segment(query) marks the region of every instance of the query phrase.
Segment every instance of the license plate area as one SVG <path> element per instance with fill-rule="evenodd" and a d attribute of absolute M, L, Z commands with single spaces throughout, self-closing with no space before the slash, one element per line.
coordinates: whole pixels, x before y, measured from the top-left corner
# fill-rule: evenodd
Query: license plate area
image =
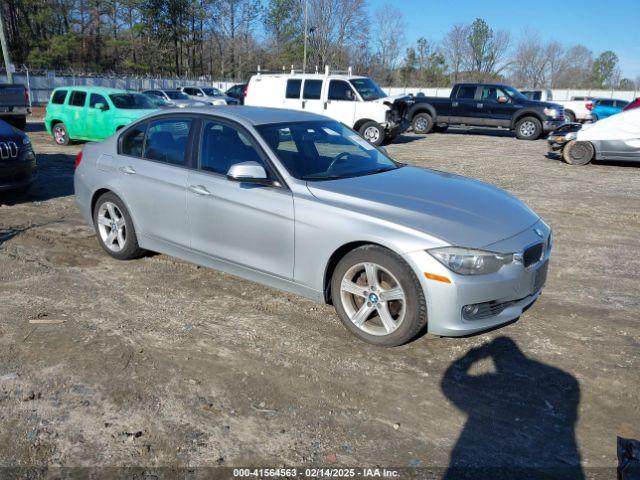
<path fill-rule="evenodd" d="M 547 277 L 548 269 L 548 260 L 535 271 L 533 284 L 532 293 L 536 293 L 545 285 Z"/>

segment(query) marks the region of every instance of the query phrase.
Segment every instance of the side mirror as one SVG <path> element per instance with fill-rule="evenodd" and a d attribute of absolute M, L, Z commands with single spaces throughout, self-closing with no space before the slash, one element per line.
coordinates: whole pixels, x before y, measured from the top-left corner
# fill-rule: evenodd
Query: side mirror
<path fill-rule="evenodd" d="M 107 110 L 107 105 L 103 103 L 96 103 L 93 108 L 103 111 Z"/>
<path fill-rule="evenodd" d="M 262 165 L 254 161 L 248 161 L 235 164 L 230 167 L 226 175 L 228 180 L 244 183 L 250 183 L 262 185 L 270 185 L 274 182 L 268 179 L 266 171 Z"/>
<path fill-rule="evenodd" d="M 497 98 L 498 103 L 506 103 L 508 102 L 508 98 L 504 96 L 501 96 Z"/>

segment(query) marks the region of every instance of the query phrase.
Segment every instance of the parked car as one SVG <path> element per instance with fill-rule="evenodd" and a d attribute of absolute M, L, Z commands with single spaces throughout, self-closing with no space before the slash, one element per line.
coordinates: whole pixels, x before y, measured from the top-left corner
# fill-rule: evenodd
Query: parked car
<path fill-rule="evenodd" d="M 385 142 L 390 142 L 408 127 L 406 116 L 408 105 L 411 101 L 408 97 L 396 98 L 389 97 L 371 78 L 349 75 L 327 73 L 323 74 L 259 74 L 252 76 L 249 82 L 244 105 L 283 108 L 305 111 L 328 116 L 356 130 L 368 141 L 377 146 Z"/>
<path fill-rule="evenodd" d="M 592 120 L 595 122 L 616 114 L 621 112 L 629 103 L 628 101 L 619 99 L 595 98 L 592 111 Z"/>
<path fill-rule="evenodd" d="M 0 85 L 0 119 L 5 121 L 22 130 L 25 130 L 27 115 L 31 113 L 28 91 L 24 85 L 20 84 L 8 84 L 4 83 Z"/>
<path fill-rule="evenodd" d="M 531 100 L 547 102 L 553 102 L 564 106 L 565 121 L 569 123 L 590 121 L 592 119 L 591 114 L 591 110 L 593 106 L 593 97 L 577 96 L 571 97 L 571 100 L 554 100 L 552 92 L 550 89 L 522 90 L 521 92 Z"/>
<path fill-rule="evenodd" d="M 409 118 L 412 123 L 413 131 L 420 134 L 426 134 L 432 131 L 444 132 L 449 125 L 461 125 L 508 128 L 515 131 L 517 138 L 527 140 L 534 140 L 565 123 L 563 107 L 557 104 L 530 100 L 516 89 L 507 85 L 493 84 L 464 83 L 454 85 L 449 98 L 439 97 L 415 97 L 415 103 L 409 111 Z"/>
<path fill-rule="evenodd" d="M 610 161 L 640 161 L 640 109 L 632 109 L 591 124 L 584 125 L 568 124 L 551 133 L 548 140 L 550 147 L 553 151 L 560 151 L 565 162 L 572 165 L 584 165 L 593 160 Z"/>
<path fill-rule="evenodd" d="M 244 104 L 244 97 L 246 96 L 246 92 L 248 84 L 238 84 L 231 87 L 226 91 L 226 95 L 230 97 L 234 98 L 239 101 L 240 104 Z"/>
<path fill-rule="evenodd" d="M 628 104 L 623 108 L 623 111 L 626 111 L 640 107 L 640 97 L 638 98 L 637 98 Z"/>
<path fill-rule="evenodd" d="M 167 110 L 141 119 L 102 143 L 88 143 L 80 153 L 74 178 L 76 199 L 85 220 L 94 226 L 101 248 L 117 259 L 137 258 L 147 250 L 161 252 L 333 305 L 346 328 L 361 339 L 379 345 L 398 345 L 408 341 L 424 329 L 442 336 L 459 336 L 488 329 L 518 318 L 539 296 L 546 278 L 552 242 L 550 228 L 523 203 L 496 187 L 460 176 L 397 163 L 346 126 L 330 118 L 308 112 L 248 107 Z"/>
<path fill-rule="evenodd" d="M 187 87 L 179 87 L 178 90 L 187 95 L 190 99 L 216 106 L 227 105 L 238 105 L 240 101 L 226 95 L 220 90 L 214 87 L 185 86 Z"/>
<path fill-rule="evenodd" d="M 9 190 L 26 191 L 34 180 L 37 171 L 36 160 L 28 135 L 4 121 L 0 119 L 0 192 Z"/>
<path fill-rule="evenodd" d="M 54 90 L 46 108 L 45 125 L 48 133 L 53 136 L 55 142 L 60 145 L 66 145 L 75 140 L 101 140 L 108 137 L 126 125 L 158 108 L 157 104 L 152 102 L 146 95 L 129 91 L 99 87 L 62 87 Z"/>
<path fill-rule="evenodd" d="M 173 106 L 181 108 L 189 106 L 205 106 L 206 102 L 191 99 L 191 98 L 181 91 L 177 90 L 146 90 L 141 93 L 161 99 L 167 103 L 167 106 Z"/>

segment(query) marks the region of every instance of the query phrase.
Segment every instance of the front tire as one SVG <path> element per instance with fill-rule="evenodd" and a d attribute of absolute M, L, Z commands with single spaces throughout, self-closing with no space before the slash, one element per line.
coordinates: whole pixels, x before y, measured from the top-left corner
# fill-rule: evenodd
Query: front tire
<path fill-rule="evenodd" d="M 565 145 L 563 149 L 562 156 L 563 159 L 567 164 L 579 166 L 585 165 L 593 159 L 595 154 L 595 150 L 593 146 L 590 142 L 572 140 Z"/>
<path fill-rule="evenodd" d="M 523 140 L 535 140 L 539 138 L 542 134 L 542 125 L 540 121 L 535 117 L 529 116 L 521 119 L 517 122 L 516 127 L 516 138 Z"/>
<path fill-rule="evenodd" d="M 575 123 L 576 121 L 576 117 L 574 113 L 570 111 L 565 111 L 565 115 L 564 113 L 566 123 Z"/>
<path fill-rule="evenodd" d="M 414 338 L 425 326 L 427 322 L 426 302 L 423 290 L 414 272 L 403 259 L 391 251 L 377 245 L 367 245 L 353 250 L 343 257 L 336 267 L 331 280 L 331 291 L 333 303 L 337 313 L 345 327 L 361 340 L 379 346 L 395 346 L 403 344 Z"/>
<path fill-rule="evenodd" d="M 434 123 L 432 118 L 430 114 L 426 113 L 418 113 L 413 117 L 412 122 L 412 128 L 414 133 L 419 134 L 426 134 L 430 133 L 433 128 Z"/>
<path fill-rule="evenodd" d="M 384 129 L 381 125 L 374 121 L 369 121 L 362 125 L 359 131 L 360 135 L 366 140 L 370 143 L 376 146 L 381 146 L 385 139 L 385 133 Z"/>
<path fill-rule="evenodd" d="M 93 213 L 94 226 L 100 245 L 108 254 L 117 259 L 122 260 L 128 260 L 138 258 L 144 255 L 145 251 L 139 247 L 131 216 L 123 202 L 113 193 L 109 192 L 100 196 L 95 205 Z"/>

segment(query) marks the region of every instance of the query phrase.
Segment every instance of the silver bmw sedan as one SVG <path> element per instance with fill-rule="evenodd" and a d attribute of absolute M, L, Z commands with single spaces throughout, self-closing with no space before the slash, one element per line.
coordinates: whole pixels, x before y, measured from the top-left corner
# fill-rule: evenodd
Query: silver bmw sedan
<path fill-rule="evenodd" d="M 516 319 L 538 298 L 545 283 L 552 242 L 550 228 L 533 211 L 513 196 L 493 186 L 464 177 L 398 163 L 340 123 L 312 113 L 252 107 L 224 107 L 213 109 L 188 108 L 162 111 L 140 119 L 101 143 L 87 143 L 76 160 L 75 195 L 84 218 L 94 226 L 99 243 L 110 256 L 123 260 L 138 258 L 148 251 L 163 253 L 333 305 L 343 324 L 360 339 L 381 346 L 401 345 L 424 331 L 443 336 L 460 336 L 488 329 Z"/>

